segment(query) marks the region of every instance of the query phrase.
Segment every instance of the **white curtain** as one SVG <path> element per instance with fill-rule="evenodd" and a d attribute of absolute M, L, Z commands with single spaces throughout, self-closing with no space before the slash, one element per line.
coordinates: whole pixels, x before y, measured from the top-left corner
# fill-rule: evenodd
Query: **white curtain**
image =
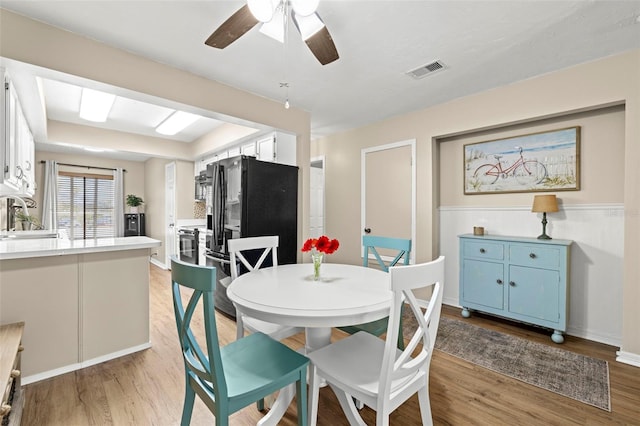
<path fill-rule="evenodd" d="M 124 237 L 124 189 L 123 185 L 124 177 L 124 172 L 122 168 L 118 168 L 113 171 L 114 177 L 114 216 L 115 237 Z"/>
<path fill-rule="evenodd" d="M 53 230 L 57 229 L 57 187 L 58 165 L 56 161 L 46 159 L 44 169 L 44 181 L 43 202 L 43 206 L 41 222 L 44 229 Z"/>

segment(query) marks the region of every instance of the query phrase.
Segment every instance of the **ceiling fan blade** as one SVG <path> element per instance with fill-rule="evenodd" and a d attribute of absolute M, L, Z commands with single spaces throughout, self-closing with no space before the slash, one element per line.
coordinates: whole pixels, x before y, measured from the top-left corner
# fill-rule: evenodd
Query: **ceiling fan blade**
<path fill-rule="evenodd" d="M 322 65 L 328 64 L 340 58 L 339 57 L 336 47 L 326 26 L 305 41 L 307 46 Z"/>
<path fill-rule="evenodd" d="M 258 21 L 253 15 L 246 4 L 245 4 L 223 23 L 214 32 L 205 42 L 205 44 L 216 48 L 223 49 L 239 38 L 256 25 Z"/>

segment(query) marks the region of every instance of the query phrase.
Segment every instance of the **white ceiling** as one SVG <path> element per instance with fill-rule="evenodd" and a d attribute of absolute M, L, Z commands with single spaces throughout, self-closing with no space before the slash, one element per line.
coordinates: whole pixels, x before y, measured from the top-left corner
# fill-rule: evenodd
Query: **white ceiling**
<path fill-rule="evenodd" d="M 334 39 L 340 59 L 323 67 L 319 64 L 293 29 L 290 34 L 286 57 L 283 45 L 259 33 L 257 26 L 224 50 L 208 47 L 203 43 L 213 31 L 242 5 L 245 1 L 191 0 L 136 1 L 90 0 L 81 1 L 2 0 L 2 7 L 134 53 L 262 96 L 284 102 L 286 95 L 279 82 L 288 82 L 290 103 L 311 113 L 312 136 L 321 136 L 356 127 L 574 65 L 640 47 L 640 1 L 585 0 L 439 1 L 384 1 L 322 0 L 318 10 Z M 407 76 L 405 72 L 439 59 L 447 68 L 419 80 Z M 68 121 L 67 113 L 50 103 L 46 106 L 52 118 Z M 138 113 L 124 112 L 128 126 L 133 126 L 132 117 L 145 116 L 141 107 Z"/>

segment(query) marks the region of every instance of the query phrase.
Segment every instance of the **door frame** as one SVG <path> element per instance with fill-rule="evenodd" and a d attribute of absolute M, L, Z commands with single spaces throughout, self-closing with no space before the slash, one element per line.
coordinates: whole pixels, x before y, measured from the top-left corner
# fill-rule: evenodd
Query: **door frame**
<path fill-rule="evenodd" d="M 165 210 L 164 215 L 165 251 L 164 261 L 167 269 L 171 269 L 171 264 L 170 255 L 176 255 L 179 259 L 179 247 L 177 247 L 177 237 L 175 224 L 176 220 L 176 192 L 177 164 L 174 160 L 165 164 Z M 169 173 L 172 173 L 173 186 L 173 190 L 169 191 L 168 187 L 169 177 Z M 173 208 L 173 223 L 170 223 L 169 216 L 169 209 L 171 205 Z"/>
<path fill-rule="evenodd" d="M 366 155 L 373 152 L 388 150 L 406 146 L 411 146 L 411 235 L 412 249 L 410 255 L 410 263 L 415 264 L 416 221 L 416 208 L 417 204 L 416 200 L 417 192 L 416 187 L 417 179 L 416 156 L 416 139 L 410 139 L 391 143 L 372 147 L 361 149 L 361 224 L 360 228 L 361 238 L 364 234 L 364 229 L 366 225 Z M 361 256 L 364 256 L 364 250 L 361 246 Z M 386 258 L 382 256 L 386 260 L 391 260 Z"/>
<path fill-rule="evenodd" d="M 322 189 L 323 187 L 322 196 L 322 215 L 323 219 L 322 228 L 323 235 L 326 229 L 326 183 L 325 177 L 326 179 L 325 168 L 325 156 L 324 156 L 312 157 L 310 160 L 310 168 L 312 163 L 320 163 L 322 172 Z M 311 236 L 311 229 L 309 229 L 310 234 Z"/>

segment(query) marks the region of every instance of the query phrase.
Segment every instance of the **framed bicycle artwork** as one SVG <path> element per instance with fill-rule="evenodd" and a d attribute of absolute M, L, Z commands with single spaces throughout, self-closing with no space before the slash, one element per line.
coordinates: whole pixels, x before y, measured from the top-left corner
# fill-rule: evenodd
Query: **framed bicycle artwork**
<path fill-rule="evenodd" d="M 580 126 L 574 127 L 464 145 L 464 194 L 469 195 L 476 194 L 575 190 L 580 190 L 580 166 L 579 162 Z"/>

